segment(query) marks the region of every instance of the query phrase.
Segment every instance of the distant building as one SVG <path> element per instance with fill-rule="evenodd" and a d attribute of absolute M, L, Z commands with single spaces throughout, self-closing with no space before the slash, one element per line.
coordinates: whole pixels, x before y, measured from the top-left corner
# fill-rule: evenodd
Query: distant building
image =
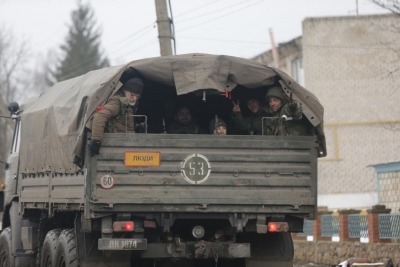
<path fill-rule="evenodd" d="M 378 164 L 372 165 L 376 172 L 376 176 L 378 189 L 378 199 L 379 203 L 385 205 L 387 209 L 391 209 L 391 213 L 399 213 L 400 209 L 400 162 L 390 162 L 392 163 Z"/>
<path fill-rule="evenodd" d="M 303 36 L 279 45 L 280 67 L 319 98 L 325 109 L 324 123 L 328 149 L 328 157 L 319 160 L 318 205 L 326 206 L 330 209 L 349 208 L 366 208 L 383 201 L 378 192 L 378 183 L 374 169 L 368 166 L 383 162 L 400 162 L 400 156 L 400 71 L 390 73 L 398 68 L 400 61 L 400 30 L 396 30 L 392 25 L 400 26 L 398 15 L 381 15 L 309 18 L 303 20 Z M 270 50 L 253 59 L 271 65 L 272 59 Z M 397 190 L 397 201 L 400 202 L 400 195 Z"/>
<path fill-rule="evenodd" d="M 302 49 L 302 37 L 299 37 L 285 43 L 280 43 L 277 48 L 278 52 L 279 60 L 279 68 L 284 71 L 296 80 L 300 84 L 304 86 L 304 77 Z M 272 66 L 274 61 L 272 54 L 272 49 L 253 58 L 253 60 Z"/>

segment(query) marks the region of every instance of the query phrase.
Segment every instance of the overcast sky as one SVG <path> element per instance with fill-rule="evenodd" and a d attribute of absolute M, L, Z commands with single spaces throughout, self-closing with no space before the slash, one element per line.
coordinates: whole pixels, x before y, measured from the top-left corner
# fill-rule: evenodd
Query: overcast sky
<path fill-rule="evenodd" d="M 178 54 L 197 52 L 216 54 L 224 54 L 242 57 L 252 57 L 270 48 L 268 29 L 273 28 L 276 43 L 288 41 L 302 34 L 302 21 L 307 17 L 336 16 L 356 15 L 356 0 L 212 0 L 171 0 L 173 14 L 175 23 Z M 102 47 L 113 65 L 122 63 L 141 58 L 159 56 L 158 32 L 155 26 L 156 16 L 154 0 L 93 0 L 89 1 L 94 9 L 97 22 L 102 30 Z M 58 51 L 59 46 L 64 40 L 67 34 L 71 11 L 77 6 L 77 0 L 0 0 L 0 25 L 10 28 L 17 37 L 27 39 L 30 43 L 31 50 L 37 55 L 45 55 L 50 48 Z M 359 0 L 359 15 L 375 14 L 388 12 L 365 0 Z"/>

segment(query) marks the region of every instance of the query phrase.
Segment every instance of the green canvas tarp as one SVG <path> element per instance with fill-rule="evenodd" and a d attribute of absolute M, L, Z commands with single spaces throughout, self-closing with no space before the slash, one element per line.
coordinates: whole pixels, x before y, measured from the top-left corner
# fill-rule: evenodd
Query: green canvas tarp
<path fill-rule="evenodd" d="M 136 69 L 147 79 L 176 88 L 177 94 L 181 95 L 203 89 L 214 89 L 223 92 L 232 90 L 238 85 L 251 89 L 273 84 L 278 75 L 286 94 L 292 93 L 295 100 L 303 104 L 304 114 L 312 124 L 316 127 L 320 142 L 320 156 L 326 156 L 325 139 L 323 129 L 323 107 L 315 96 L 297 83 L 285 73 L 279 70 L 251 60 L 229 56 L 202 54 L 187 54 L 183 55 L 151 58 L 134 61 L 124 65 L 111 67 L 90 72 L 82 76 L 58 83 L 41 96 L 22 113 L 21 148 L 20 152 L 22 173 L 34 173 L 50 171 L 62 173 L 73 173 L 79 170 L 85 151 L 85 131 L 91 128 L 92 118 L 98 106 L 106 103 L 108 99 L 120 89 L 122 85 L 120 79 L 125 70 L 132 68 Z"/>

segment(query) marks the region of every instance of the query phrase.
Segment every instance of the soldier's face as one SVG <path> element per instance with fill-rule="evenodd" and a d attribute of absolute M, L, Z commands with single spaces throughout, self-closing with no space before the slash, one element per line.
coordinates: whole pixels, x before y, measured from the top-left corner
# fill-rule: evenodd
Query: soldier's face
<path fill-rule="evenodd" d="M 191 122 L 191 115 L 190 111 L 186 108 L 182 108 L 176 113 L 175 118 L 178 123 L 182 125 L 189 125 Z"/>
<path fill-rule="evenodd" d="M 270 99 L 269 97 L 269 106 L 272 111 L 277 111 L 282 105 L 282 103 L 280 99 L 278 98 L 271 97 Z"/>
<path fill-rule="evenodd" d="M 129 104 L 132 105 L 136 104 L 136 103 L 140 97 L 140 95 L 136 94 L 126 90 L 124 90 L 125 94 L 125 95 L 128 99 L 129 100 Z"/>
<path fill-rule="evenodd" d="M 219 126 L 216 131 L 215 129 L 213 133 L 215 136 L 217 133 L 218 130 L 218 134 L 221 135 L 226 135 L 227 133 L 226 127 L 222 126 Z"/>
<path fill-rule="evenodd" d="M 260 109 L 260 102 L 256 100 L 251 100 L 247 102 L 247 106 L 252 113 L 257 113 Z"/>

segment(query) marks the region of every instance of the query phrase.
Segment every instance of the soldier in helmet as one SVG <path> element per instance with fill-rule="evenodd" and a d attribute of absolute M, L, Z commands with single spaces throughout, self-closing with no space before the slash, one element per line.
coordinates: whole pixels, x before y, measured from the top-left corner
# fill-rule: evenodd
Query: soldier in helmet
<path fill-rule="evenodd" d="M 225 122 L 221 119 L 219 117 L 218 119 L 214 119 L 210 121 L 209 126 L 209 130 L 210 134 L 217 135 L 227 135 L 227 126 Z"/>
<path fill-rule="evenodd" d="M 280 118 L 276 120 L 272 120 L 264 119 L 264 134 L 269 135 L 283 135 L 300 136 L 309 135 L 309 130 L 306 124 L 302 119 L 302 112 L 303 114 L 302 106 L 297 103 L 292 101 L 288 101 L 287 97 L 280 86 L 275 86 L 269 89 L 265 97 L 268 105 L 264 110 L 272 115 L 270 116 Z"/>
<path fill-rule="evenodd" d="M 92 141 L 89 147 L 90 153 L 93 156 L 100 153 L 99 152 L 104 132 L 115 133 L 121 133 L 126 132 L 133 133 L 135 127 L 133 114 L 134 116 L 138 107 L 138 103 L 143 91 L 143 83 L 141 79 L 137 78 L 134 78 L 127 81 L 116 95 L 113 96 L 104 107 L 103 109 L 99 111 L 94 115 L 92 127 Z"/>
<path fill-rule="evenodd" d="M 251 112 L 249 116 L 243 117 L 238 99 L 236 103 L 232 100 L 233 108 L 232 112 L 231 117 L 235 127 L 242 131 L 246 131 L 249 135 L 262 135 L 262 118 L 270 116 L 266 110 L 264 110 L 260 102 L 255 95 L 249 94 L 251 95 L 247 95 L 245 100 L 247 107 Z"/>

